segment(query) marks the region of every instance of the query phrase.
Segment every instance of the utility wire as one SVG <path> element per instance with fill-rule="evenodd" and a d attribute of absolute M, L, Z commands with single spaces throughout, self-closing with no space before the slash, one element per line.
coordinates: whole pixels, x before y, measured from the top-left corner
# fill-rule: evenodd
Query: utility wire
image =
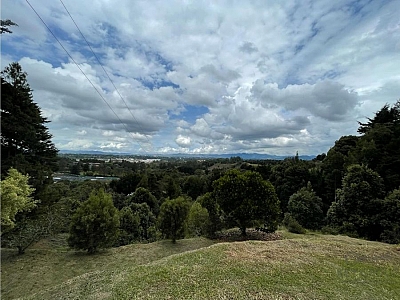
<path fill-rule="evenodd" d="M 107 105 L 117 118 L 120 122 L 125 128 L 128 133 L 129 133 L 134 141 L 138 143 L 141 148 L 142 146 L 134 137 L 127 127 L 125 123 L 123 123 L 119 116 L 118 116 L 114 110 L 100 92 L 95 86 L 75 60 L 73 58 L 66 48 L 64 47 L 60 41 L 45 22 L 42 18 L 30 3 L 28 0 L 26 0 L 26 1 L 31 8 L 35 13 L 41 21 L 52 35 L 69 57 L 74 63 L 89 82 L 98 94 Z"/>
<path fill-rule="evenodd" d="M 130 113 L 132 117 L 137 124 L 142 131 L 143 129 L 139 123 L 124 99 L 106 70 L 103 65 L 100 61 L 98 57 L 95 53 L 88 41 L 73 18 L 69 11 L 66 7 L 62 0 L 60 0 L 61 3 L 71 19 L 74 24 L 83 38 L 90 49 L 92 53 L 108 78 L 121 99 Z M 149 143 L 152 144 L 146 135 L 144 135 Z"/>

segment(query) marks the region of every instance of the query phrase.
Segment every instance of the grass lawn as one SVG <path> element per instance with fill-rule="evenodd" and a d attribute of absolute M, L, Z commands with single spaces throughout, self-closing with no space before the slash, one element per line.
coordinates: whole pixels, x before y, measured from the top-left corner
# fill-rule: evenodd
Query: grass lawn
<path fill-rule="evenodd" d="M 345 237 L 314 234 L 300 235 L 283 234 L 287 239 L 275 241 L 252 241 L 221 243 L 215 244 L 207 239 L 195 239 L 181 240 L 174 245 L 167 241 L 150 244 L 134 245 L 113 249 L 91 256 L 61 249 L 31 249 L 23 256 L 10 255 L 2 256 L 2 299 L 8 299 L 24 296 L 29 299 L 400 299 L 400 247 L 396 246 Z"/>

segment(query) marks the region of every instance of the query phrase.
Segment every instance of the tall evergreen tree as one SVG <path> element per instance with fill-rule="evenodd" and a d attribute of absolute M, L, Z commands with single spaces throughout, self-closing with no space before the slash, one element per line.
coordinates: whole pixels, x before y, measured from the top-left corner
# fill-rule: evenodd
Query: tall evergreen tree
<path fill-rule="evenodd" d="M 58 151 L 51 140 L 52 136 L 49 132 L 45 124 L 49 122 L 43 117 L 39 106 L 33 101 L 32 92 L 27 81 L 27 73 L 23 71 L 19 63 L 15 62 L 5 68 L 1 73 L 1 173 L 3 178 L 6 174 L 7 170 L 12 166 L 24 174 L 29 173 L 31 180 L 31 184 L 38 190 L 57 167 L 56 163 Z"/>
<path fill-rule="evenodd" d="M 358 132 L 362 134 L 356 148 L 350 153 L 358 162 L 366 165 L 373 170 L 379 173 L 384 181 L 386 192 L 390 192 L 400 186 L 400 174 L 399 172 L 400 166 L 400 101 L 399 99 L 393 106 L 386 105 L 375 114 L 374 118 L 368 118 L 368 123 L 363 123 L 359 122 L 360 126 Z"/>

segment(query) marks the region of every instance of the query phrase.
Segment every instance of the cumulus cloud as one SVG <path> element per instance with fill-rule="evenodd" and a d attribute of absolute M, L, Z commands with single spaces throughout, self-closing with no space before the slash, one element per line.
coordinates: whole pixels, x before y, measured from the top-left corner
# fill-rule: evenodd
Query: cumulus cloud
<path fill-rule="evenodd" d="M 330 121 L 339 121 L 346 117 L 348 113 L 352 111 L 359 101 L 357 93 L 345 89 L 344 85 L 330 81 L 322 81 L 314 84 L 290 85 L 284 88 L 279 89 L 277 84 L 266 84 L 259 79 L 252 88 L 252 97 L 260 101 L 262 106 L 267 106 L 271 104 L 279 105 L 283 107 L 287 110 L 294 111 L 303 109 L 308 111 L 312 114 Z"/>
<path fill-rule="evenodd" d="M 187 148 L 188 147 L 191 145 L 191 141 L 190 137 L 182 136 L 183 135 L 178 135 L 176 139 L 175 140 L 176 144 L 177 144 L 181 147 Z"/>

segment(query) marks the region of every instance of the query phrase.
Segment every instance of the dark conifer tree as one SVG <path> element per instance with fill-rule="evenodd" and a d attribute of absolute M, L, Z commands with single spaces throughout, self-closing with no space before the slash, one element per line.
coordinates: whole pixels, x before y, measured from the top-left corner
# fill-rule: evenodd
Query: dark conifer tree
<path fill-rule="evenodd" d="M 13 167 L 25 174 L 28 173 L 32 180 L 31 184 L 35 187 L 37 192 L 51 176 L 52 172 L 57 169 L 57 150 L 51 140 L 52 136 L 49 132 L 45 124 L 49 122 L 43 117 L 39 106 L 33 101 L 32 92 L 27 81 L 27 73 L 23 71 L 19 63 L 15 62 L 5 68 L 1 73 L 1 173 L 3 178 L 9 168 Z"/>

